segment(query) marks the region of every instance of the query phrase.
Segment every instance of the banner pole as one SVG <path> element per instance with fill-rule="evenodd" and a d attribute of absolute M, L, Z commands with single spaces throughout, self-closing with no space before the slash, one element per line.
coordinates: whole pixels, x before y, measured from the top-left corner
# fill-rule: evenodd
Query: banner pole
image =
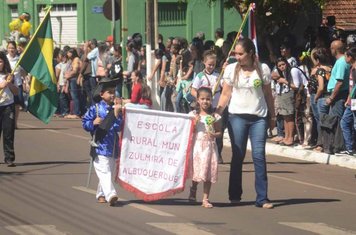
<path fill-rule="evenodd" d="M 230 49 L 227 57 L 225 61 L 226 62 L 230 56 L 232 52 L 234 49 L 236 43 L 238 39 L 239 39 L 242 32 L 243 28 L 245 25 L 247 21 L 248 16 L 249 16 L 254 4 L 255 3 L 251 3 L 244 17 L 237 34 Z M 215 95 L 216 91 L 219 86 L 219 84 L 225 69 L 223 67 L 220 73 L 216 83 L 213 89 L 213 96 Z"/>
<path fill-rule="evenodd" d="M 90 163 L 88 173 L 86 185 L 86 188 L 88 188 L 90 183 L 92 169 L 93 165 L 93 160 L 91 156 L 90 159 Z"/>

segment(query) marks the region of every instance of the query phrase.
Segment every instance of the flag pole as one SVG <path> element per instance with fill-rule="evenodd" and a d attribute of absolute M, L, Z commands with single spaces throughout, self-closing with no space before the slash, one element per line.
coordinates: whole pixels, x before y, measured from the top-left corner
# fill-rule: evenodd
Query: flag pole
<path fill-rule="evenodd" d="M 238 39 L 239 39 L 243 29 L 247 21 L 248 16 L 249 16 L 252 9 L 253 9 L 254 3 L 250 3 L 249 7 L 244 17 L 237 34 L 230 49 L 226 59 L 225 61 L 226 63 L 234 49 L 234 47 Z M 220 83 L 220 81 L 224 72 L 225 68 L 222 68 L 222 69 L 220 73 L 216 83 L 213 89 L 213 96 L 214 96 L 218 87 Z"/>

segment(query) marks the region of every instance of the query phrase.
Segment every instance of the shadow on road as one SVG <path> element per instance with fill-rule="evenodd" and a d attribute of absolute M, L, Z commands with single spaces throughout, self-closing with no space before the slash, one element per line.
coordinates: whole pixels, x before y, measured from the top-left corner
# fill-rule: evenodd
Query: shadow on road
<path fill-rule="evenodd" d="M 20 128 L 16 130 L 19 131 L 24 131 L 31 130 L 29 131 L 38 130 L 67 130 L 70 128 L 44 128 L 46 127 L 42 128 L 36 127 L 33 127 L 29 128 Z"/>
<path fill-rule="evenodd" d="M 278 200 L 274 200 L 270 201 L 275 205 L 273 206 L 277 207 L 291 205 L 303 204 L 314 203 L 323 203 L 334 202 L 338 202 L 342 200 L 336 199 L 326 199 L 308 198 L 291 198 L 293 199 Z"/>
<path fill-rule="evenodd" d="M 82 161 L 47 161 L 33 162 L 17 163 L 15 164 L 18 166 L 25 166 L 40 165 L 44 165 L 61 164 L 61 165 L 68 164 L 88 164 L 89 162 L 88 160 L 84 160 Z"/>
<path fill-rule="evenodd" d="M 275 208 L 278 207 L 292 205 L 304 204 L 315 203 L 321 203 L 338 202 L 342 200 L 336 199 L 329 199 L 307 198 L 292 198 L 290 199 L 272 200 L 271 202 L 274 204 Z M 186 199 L 178 198 L 172 198 L 168 199 L 162 199 L 157 201 L 149 202 L 145 202 L 141 200 L 133 200 L 122 202 L 119 203 L 125 204 L 129 204 L 134 203 L 152 205 L 168 205 L 172 206 L 189 205 L 201 205 L 201 201 L 195 202 L 190 202 Z M 215 208 L 216 207 L 222 207 L 220 208 L 229 207 L 234 207 L 251 206 L 255 205 L 255 201 L 242 201 L 239 203 L 235 203 L 233 204 L 229 202 L 212 202 Z"/>
<path fill-rule="evenodd" d="M 32 166 L 45 166 L 45 167 L 34 169 L 19 171 L 20 170 L 14 171 L 0 171 L 0 175 L 21 175 L 30 173 L 42 170 L 59 167 L 64 165 L 83 164 L 89 164 L 89 162 L 86 158 L 86 160 L 76 161 L 48 161 L 20 163 L 16 163 L 16 167 L 14 168 L 6 168 L 11 170 L 20 169 L 17 167 Z M 6 164 L 1 164 L 4 165 Z"/>

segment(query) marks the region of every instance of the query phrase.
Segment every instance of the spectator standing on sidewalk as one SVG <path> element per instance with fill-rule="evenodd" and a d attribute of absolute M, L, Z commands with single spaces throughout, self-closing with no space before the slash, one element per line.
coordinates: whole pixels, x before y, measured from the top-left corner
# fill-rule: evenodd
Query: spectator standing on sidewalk
<path fill-rule="evenodd" d="M 330 108 L 329 115 L 335 115 L 341 118 L 343 114 L 344 110 L 344 105 L 348 95 L 348 89 L 349 85 L 348 83 L 349 79 L 350 65 L 346 62 L 344 53 L 345 49 L 343 42 L 339 40 L 336 40 L 331 43 L 330 49 L 332 54 L 336 59 L 336 61 L 331 71 L 331 75 L 330 79 L 328 83 L 327 89 L 330 96 L 326 98 L 325 102 Z"/>
<path fill-rule="evenodd" d="M 340 128 L 340 121 L 343 115 L 345 107 L 345 102 L 347 98 L 348 94 L 349 84 L 349 75 L 350 65 L 346 62 L 344 53 L 345 49 L 344 44 L 340 40 L 336 40 L 331 43 L 330 50 L 331 48 L 331 54 L 337 59 L 331 71 L 330 79 L 329 79 L 327 87 L 327 92 L 323 99 L 320 101 L 319 111 L 321 113 L 327 113 L 328 108 L 329 110 L 328 114 L 320 115 L 321 135 L 323 147 L 323 151 L 331 154 L 339 152 L 343 150 L 344 140 Z M 324 108 L 320 108 L 322 106 Z"/>
<path fill-rule="evenodd" d="M 291 67 L 298 67 L 298 63 L 295 57 L 292 56 L 291 51 L 291 45 L 290 47 L 289 43 L 285 43 L 280 46 L 280 51 L 281 57 L 284 57 L 288 62 Z"/>
<path fill-rule="evenodd" d="M 353 145 L 355 140 L 352 133 L 356 130 L 356 102 L 355 104 L 356 98 L 356 93 L 355 95 L 356 89 L 356 46 L 347 50 L 345 58 L 347 63 L 349 63 L 351 66 L 349 81 L 349 95 L 345 104 L 345 110 L 340 123 L 345 143 L 345 150 L 339 153 L 343 154 L 353 155 Z"/>
<path fill-rule="evenodd" d="M 228 104 L 229 110 L 229 125 L 231 128 L 233 158 L 232 156 L 229 184 L 229 198 L 232 203 L 240 203 L 242 192 L 242 167 L 246 152 L 246 148 L 248 137 L 250 137 L 252 148 L 252 155 L 255 171 L 255 187 L 257 195 L 255 205 L 267 209 L 273 208 L 273 204 L 270 203 L 267 195 L 268 185 L 266 165 L 265 148 L 267 136 L 267 131 L 268 123 L 272 130 L 275 125 L 275 118 L 274 106 L 270 82 L 270 68 L 265 64 L 260 64 L 257 59 L 255 46 L 250 39 L 244 38 L 239 41 L 235 47 L 235 54 L 238 62 L 228 65 L 223 76 L 224 80 L 224 84 L 217 108 L 216 112 L 221 115 Z"/>
<path fill-rule="evenodd" d="M 277 67 L 277 72 L 272 72 L 272 79 L 277 81 L 276 86 L 276 92 L 277 92 L 275 104 L 276 104 L 276 113 L 283 116 L 284 124 L 285 136 L 283 140 L 278 143 L 286 146 L 290 146 L 294 145 L 294 139 L 295 121 L 294 117 L 295 111 L 295 90 L 297 90 L 299 86 L 299 82 L 298 77 L 292 76 L 291 71 L 292 69 L 285 57 L 278 58 L 276 63 Z"/>
<path fill-rule="evenodd" d="M 320 117 L 321 113 L 329 114 L 329 107 L 325 105 L 325 100 L 328 93 L 327 88 L 328 82 L 330 78 L 331 68 L 332 68 L 331 63 L 331 57 L 329 51 L 325 48 L 316 48 L 314 53 L 312 53 L 312 58 L 315 62 L 315 68 L 312 72 L 312 75 L 309 84 L 309 89 L 311 93 L 311 102 L 315 105 L 313 111 L 317 124 L 318 139 L 317 141 L 316 148 L 313 150 L 320 152 L 323 150 L 321 138 Z"/>
<path fill-rule="evenodd" d="M 93 98 L 94 89 L 95 89 L 97 82 L 96 78 L 97 66 L 97 62 L 99 54 L 99 52 L 97 46 L 97 40 L 95 39 L 91 39 L 91 40 L 84 44 L 84 52 L 86 56 L 90 63 L 91 69 L 91 74 L 89 78 L 86 79 L 89 79 L 84 81 L 84 87 L 86 92 L 89 97 L 89 103 L 92 105 L 94 103 Z"/>

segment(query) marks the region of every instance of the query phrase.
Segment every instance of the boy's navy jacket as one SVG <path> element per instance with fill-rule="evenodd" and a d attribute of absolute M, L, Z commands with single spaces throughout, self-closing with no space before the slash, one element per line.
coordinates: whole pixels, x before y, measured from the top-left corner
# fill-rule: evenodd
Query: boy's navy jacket
<path fill-rule="evenodd" d="M 113 156 L 113 149 L 115 144 L 115 158 L 118 157 L 118 137 L 117 132 L 119 132 L 122 119 L 121 114 L 114 122 L 108 131 L 106 135 L 100 142 L 96 150 L 96 154 L 109 157 Z M 96 105 L 92 105 L 88 110 L 82 119 L 82 125 L 84 129 L 89 132 L 93 135 L 98 126 L 94 126 L 93 122 L 97 117 L 97 111 L 98 113 L 98 117 L 104 119 L 107 115 L 113 108 L 104 101 L 103 100 L 98 103 L 98 108 Z"/>

